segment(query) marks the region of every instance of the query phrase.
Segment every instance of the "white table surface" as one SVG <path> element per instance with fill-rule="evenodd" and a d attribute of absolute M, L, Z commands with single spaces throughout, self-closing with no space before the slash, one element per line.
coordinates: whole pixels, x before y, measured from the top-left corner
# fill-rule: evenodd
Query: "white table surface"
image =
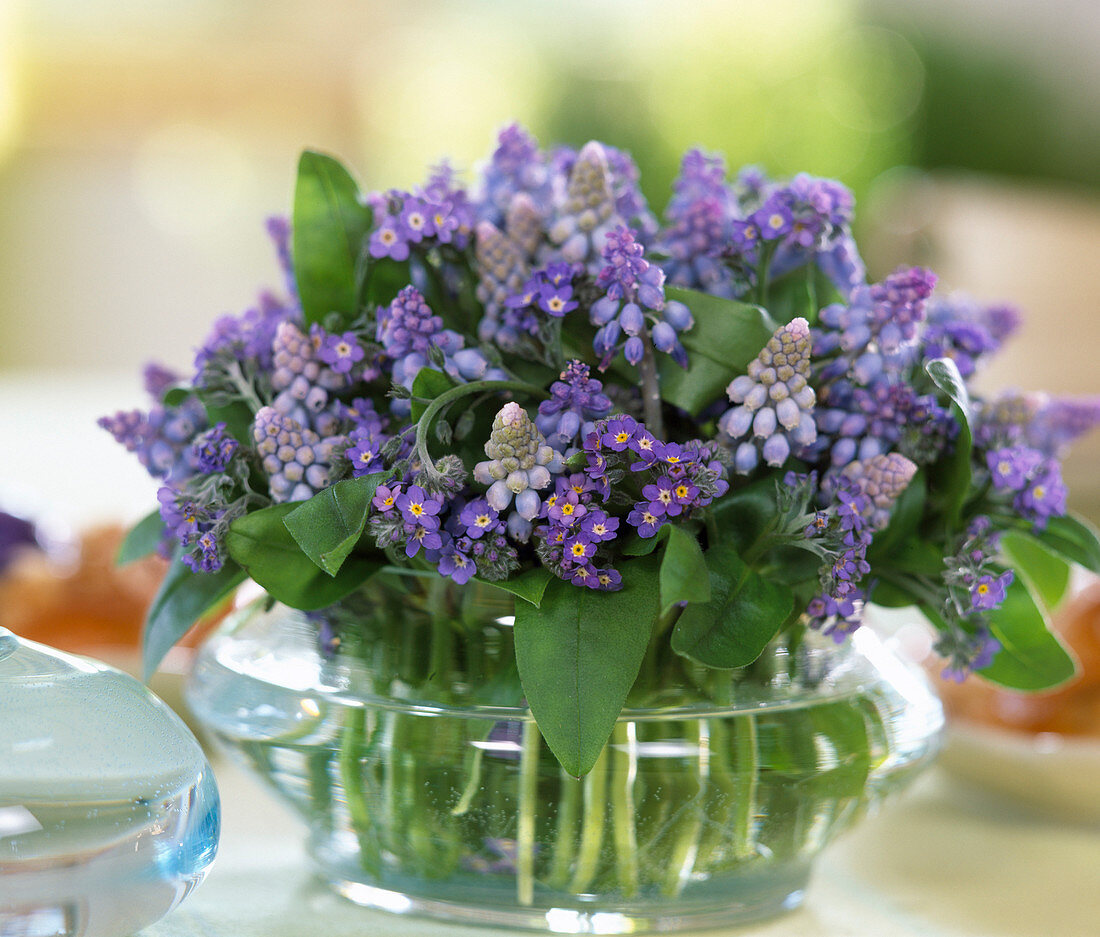
<path fill-rule="evenodd" d="M 905 793 L 838 841 L 819 859 L 804 907 L 787 915 L 724 933 L 770 937 L 1094 937 L 1100 933 L 1100 829 L 1047 819 L 952 779 L 935 768 Z M 470 928 L 364 910 L 332 894 L 310 875 L 303 847 L 304 827 L 251 778 L 223 760 L 214 765 L 223 798 L 223 832 L 219 855 L 206 881 L 179 907 L 141 937 L 447 937 L 513 933 Z"/>

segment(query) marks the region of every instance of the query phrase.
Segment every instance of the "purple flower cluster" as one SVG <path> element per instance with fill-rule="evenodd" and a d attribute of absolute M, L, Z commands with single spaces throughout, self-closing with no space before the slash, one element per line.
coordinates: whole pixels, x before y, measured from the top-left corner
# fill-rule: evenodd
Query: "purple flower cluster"
<path fill-rule="evenodd" d="M 517 195 L 527 196 L 537 205 L 546 205 L 550 197 L 550 177 L 546 160 L 539 148 L 536 140 L 519 125 L 514 122 L 499 133 L 498 143 L 482 176 L 482 189 L 478 202 L 479 219 L 491 221 L 496 226 L 505 218 Z"/>
<path fill-rule="evenodd" d="M 544 500 L 540 516 L 546 522 L 534 528 L 538 554 L 543 563 L 557 575 L 575 585 L 605 591 L 614 591 L 621 588 L 621 575 L 609 566 L 597 566 L 602 557 L 601 546 L 616 539 L 620 522 L 618 518 L 610 515 L 594 502 L 599 488 L 586 473 L 576 473 L 568 476 L 559 476 L 555 482 L 555 492 Z"/>
<path fill-rule="evenodd" d="M 747 474 L 757 467 L 761 455 L 769 466 L 780 467 L 792 453 L 813 445 L 818 435 L 814 420 L 815 392 L 809 384 L 811 338 L 806 319 L 795 318 L 787 325 L 780 327 L 748 367 L 748 373 L 733 379 L 727 390 L 730 401 L 739 405 L 727 411 L 718 421 L 719 429 L 731 445 L 735 444 L 734 465 L 738 473 Z"/>
<path fill-rule="evenodd" d="M 938 639 L 935 650 L 948 662 L 943 672 L 944 678 L 961 682 L 969 672 L 982 669 L 991 662 L 1000 645 L 991 635 L 988 628 L 988 615 L 1003 603 L 1014 578 L 1013 570 L 1003 570 L 995 564 L 999 537 L 988 517 L 981 515 L 974 518 L 964 534 L 958 539 L 956 552 L 944 559 L 946 569 L 943 578 L 948 594 L 941 613 L 948 628 Z"/>
<path fill-rule="evenodd" d="M 271 405 L 258 410 L 252 426 L 252 438 L 268 480 L 272 500 L 276 502 L 297 501 L 307 499 L 330 484 L 330 470 L 334 454 L 346 450 L 348 441 L 346 436 L 331 436 L 323 438 L 291 417 L 286 416 Z"/>
<path fill-rule="evenodd" d="M 534 314 L 535 309 L 555 318 L 561 318 L 578 307 L 573 284 L 575 272 L 571 264 L 555 263 L 534 272 L 524 285 L 522 291 L 506 300 L 505 305 L 517 315 L 527 312 L 523 321 L 537 326 L 538 319 Z M 533 331 L 532 326 L 527 324 L 526 331 Z"/>
<path fill-rule="evenodd" d="M 357 397 L 351 404 L 343 407 L 342 416 L 353 424 L 347 435 L 349 445 L 343 452 L 351 465 L 353 478 L 382 472 L 385 468 L 385 461 L 383 457 L 383 449 L 391 437 L 384 432 L 389 420 L 375 412 L 372 400 Z"/>
<path fill-rule="evenodd" d="M 527 303 L 519 304 L 510 301 L 524 293 L 524 286 L 529 277 L 530 260 L 519 243 L 488 221 L 482 221 L 477 224 L 475 251 L 479 272 L 477 297 L 484 307 L 484 314 L 478 326 L 478 336 L 481 341 L 493 341 L 505 350 L 516 348 L 524 335 L 534 335 L 538 328 L 538 320 Z"/>
<path fill-rule="evenodd" d="M 330 336 L 318 325 L 311 326 L 309 335 L 304 334 L 293 322 L 283 322 L 277 327 L 272 346 L 271 386 L 277 395 L 270 405 L 282 415 L 321 435 L 331 435 L 337 431 L 339 423 L 339 403 L 331 394 L 349 386 L 355 376 L 345 371 L 338 371 L 327 364 L 321 354 Z"/>
<path fill-rule="evenodd" d="M 600 369 L 606 369 L 620 349 L 630 364 L 637 365 L 642 359 L 647 338 L 658 351 L 669 354 L 681 367 L 688 368 L 687 354 L 677 335 L 694 324 L 690 311 L 682 303 L 664 300 L 664 271 L 644 258 L 644 248 L 633 229 L 621 226 L 607 234 L 602 250 L 603 264 L 595 283 L 604 295 L 593 304 L 590 312 L 591 322 L 600 327 L 593 341 L 594 350 L 601 358 Z"/>
<path fill-rule="evenodd" d="M 215 530 L 223 512 L 209 505 L 202 504 L 185 491 L 173 485 L 164 485 L 157 491 L 161 518 L 170 534 L 176 538 L 182 548 L 182 560 L 193 572 L 217 572 L 224 564 L 224 548 Z"/>
<path fill-rule="evenodd" d="M 173 373 L 155 366 L 146 368 L 146 391 L 157 401 L 147 413 L 137 410 L 119 412 L 113 415 L 100 418 L 97 423 L 129 451 L 134 452 L 152 477 L 166 479 L 184 478 L 199 470 L 198 458 L 191 444 L 196 434 L 204 430 L 208 426 L 205 411 L 196 396 L 188 396 L 177 406 L 168 406 L 159 401 L 166 389 L 178 379 Z"/>
<path fill-rule="evenodd" d="M 589 367 L 576 359 L 568 363 L 559 380 L 550 386 L 550 398 L 540 403 L 535 425 L 546 439 L 547 443 L 560 452 L 565 453 L 574 445 L 578 436 L 585 437 L 593 430 L 594 421 L 608 415 L 612 406 L 610 399 L 603 392 L 602 382 L 591 377 Z"/>
<path fill-rule="evenodd" d="M 891 511 L 896 501 L 906 489 L 918 469 L 916 464 L 898 452 L 884 455 L 877 455 L 865 461 L 850 462 L 840 474 L 843 478 L 855 483 L 866 500 L 865 514 L 872 530 L 883 530 L 888 525 Z"/>
<path fill-rule="evenodd" d="M 287 304 L 272 294 L 262 293 L 257 304 L 238 316 L 228 315 L 218 318 L 197 352 L 194 361 L 194 386 L 199 387 L 218 387 L 226 382 L 226 373 L 244 365 L 247 370 L 257 374 L 269 371 L 272 367 L 274 342 L 277 330 L 283 322 L 300 322 L 300 312 L 296 306 Z"/>
<path fill-rule="evenodd" d="M 1018 445 L 991 450 L 986 453 L 986 461 L 994 491 L 1012 496 L 1012 507 L 1019 515 L 1032 522 L 1037 529 L 1043 529 L 1050 517 L 1063 515 L 1066 511 L 1067 490 L 1062 480 L 1059 463 L 1038 450 L 1025 446 Z"/>
<path fill-rule="evenodd" d="M 460 251 L 465 248 L 474 225 L 474 211 L 464 190 L 454 185 L 451 172 L 446 168 L 434 174 L 425 187 L 415 192 L 392 190 L 376 200 L 375 227 L 370 236 L 368 248 L 371 257 L 378 259 L 386 257 L 396 261 L 408 260 L 412 247 L 427 247 L 433 245 L 452 245 Z"/>
<path fill-rule="evenodd" d="M 626 520 L 644 538 L 652 537 L 670 519 L 690 515 L 693 510 L 706 507 L 728 490 L 724 467 L 718 458 L 716 445 L 693 441 L 682 445 L 660 441 L 643 424 L 626 414 L 619 414 L 596 422 L 584 443 L 587 465 L 585 472 L 594 490 L 606 502 L 611 496 L 612 486 L 630 474 L 634 486 L 641 485 L 642 499 L 635 502 Z"/>
<path fill-rule="evenodd" d="M 378 312 L 376 338 L 382 347 L 383 361 L 394 383 L 411 390 L 416 375 L 424 367 L 440 370 L 459 383 L 475 380 L 504 378 L 503 372 L 491 367 L 483 352 L 475 348 L 464 348 L 464 337 L 452 330 L 444 329 L 442 318 L 434 314 L 421 293 L 411 285 L 402 289 L 390 305 Z M 410 400 L 398 398 L 391 401 L 391 410 L 398 415 L 406 415 L 410 409 Z M 432 356 L 433 348 L 442 353 L 442 364 L 437 364 Z"/>
<path fill-rule="evenodd" d="M 684 155 L 679 175 L 673 184 L 674 194 L 666 210 L 666 224 L 661 233 L 657 248 L 670 258 L 663 265 L 668 282 L 676 286 L 695 289 L 730 298 L 738 294 L 730 268 L 722 263 L 721 256 L 729 240 L 737 206 L 736 197 L 725 181 L 726 168 L 721 156 L 709 156 L 699 149 L 691 149 Z"/>
<path fill-rule="evenodd" d="M 383 549 L 401 549 L 408 558 L 419 556 L 436 567 L 439 573 L 463 585 L 477 573 L 490 582 L 505 578 L 519 565 L 515 549 L 508 542 L 498 513 L 483 497 L 468 502 L 460 497 L 448 501 L 442 493 L 430 493 L 419 485 L 393 482 L 376 488 L 369 523 L 379 547 Z"/>
<path fill-rule="evenodd" d="M 836 485 L 831 503 L 825 511 L 817 513 L 805 530 L 805 536 L 816 541 L 822 554 L 828 559 L 820 574 L 821 592 L 807 604 L 806 615 L 810 626 L 840 643 L 860 626 L 865 595 L 858 585 L 871 568 L 865 557 L 874 535 L 870 520 L 874 505 L 856 480 L 841 476 Z M 816 484 L 816 475 L 800 476 L 789 472 L 784 483 L 791 487 Z"/>
<path fill-rule="evenodd" d="M 239 449 L 239 442 L 227 433 L 225 423 L 219 423 L 210 429 L 196 436 L 192 445 L 197 469 L 202 473 L 211 474 L 224 472 Z"/>

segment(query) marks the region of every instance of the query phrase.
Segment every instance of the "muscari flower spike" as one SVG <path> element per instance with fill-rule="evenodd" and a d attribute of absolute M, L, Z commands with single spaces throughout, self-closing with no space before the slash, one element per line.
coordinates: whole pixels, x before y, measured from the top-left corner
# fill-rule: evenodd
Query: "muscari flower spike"
<path fill-rule="evenodd" d="M 889 522 L 890 513 L 896 501 L 906 489 L 918 469 L 916 464 L 899 453 L 877 455 L 863 462 L 853 461 L 844 468 L 842 475 L 856 483 L 868 502 L 865 513 L 872 527 L 877 530 L 885 529 Z"/>
<path fill-rule="evenodd" d="M 605 237 L 621 220 L 617 212 L 607 152 L 602 144 L 592 140 L 580 150 L 569 174 L 564 197 L 548 230 L 549 239 L 556 248 L 560 258 L 569 263 L 583 263 L 594 276 L 601 268 L 601 253 Z"/>
<path fill-rule="evenodd" d="M 774 467 L 782 465 L 794 450 L 812 445 L 816 439 L 816 426 L 814 420 L 815 392 L 809 384 L 811 339 L 807 320 L 796 318 L 777 330 L 754 361 L 750 363 L 747 374 L 734 379 L 726 390 L 731 402 L 740 405 L 729 410 L 720 418 L 718 426 L 730 445 L 737 444 L 734 454 L 734 469 L 741 474 L 747 474 L 757 467 L 761 455 L 767 464 Z"/>
<path fill-rule="evenodd" d="M 648 333 L 656 350 L 668 354 L 682 367 L 688 367 L 687 354 L 677 335 L 694 324 L 690 311 L 683 303 L 665 300 L 664 274 L 660 267 L 644 259 L 644 248 L 633 229 L 621 226 L 607 234 L 601 254 L 605 262 L 595 283 L 605 294 L 591 306 L 590 319 L 599 329 L 593 341 L 594 350 L 601 356 L 600 369 L 606 369 L 620 349 L 630 364 L 638 364 L 644 356 L 644 336 Z"/>
<path fill-rule="evenodd" d="M 523 408 L 517 402 L 509 402 L 496 414 L 491 435 L 484 448 L 489 460 L 475 464 L 473 475 L 478 483 L 489 486 L 485 499 L 498 513 L 506 510 L 515 498 L 516 512 L 525 520 L 529 521 L 538 516 L 543 502 L 538 492 L 550 486 L 552 474 L 560 473 L 563 467 L 560 454 L 551 448 Z"/>
<path fill-rule="evenodd" d="M 540 404 L 536 422 L 537 427 L 553 448 L 563 452 L 574 444 L 578 435 L 585 436 L 594 429 L 594 421 L 608 415 L 612 406 L 611 400 L 603 392 L 602 383 L 591 377 L 589 367 L 578 360 L 572 360 L 560 374 L 560 379 L 552 384 L 550 389 L 551 397 Z"/>
<path fill-rule="evenodd" d="M 268 478 L 272 501 L 279 502 L 306 500 L 330 484 L 330 467 L 334 454 L 347 448 L 348 439 L 341 436 L 322 438 L 316 433 L 272 407 L 263 407 L 257 412 L 252 428 L 252 437 Z"/>

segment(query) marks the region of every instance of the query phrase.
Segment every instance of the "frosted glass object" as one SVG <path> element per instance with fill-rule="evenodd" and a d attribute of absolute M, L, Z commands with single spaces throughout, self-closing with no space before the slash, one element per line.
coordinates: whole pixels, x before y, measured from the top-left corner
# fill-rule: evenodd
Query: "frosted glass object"
<path fill-rule="evenodd" d="M 179 717 L 137 680 L 102 663 L 22 640 L 0 627 L 0 937 L 124 937 L 152 923 L 176 906 L 203 878 L 216 853 L 220 823 L 219 797 L 212 773 L 198 743 Z"/>

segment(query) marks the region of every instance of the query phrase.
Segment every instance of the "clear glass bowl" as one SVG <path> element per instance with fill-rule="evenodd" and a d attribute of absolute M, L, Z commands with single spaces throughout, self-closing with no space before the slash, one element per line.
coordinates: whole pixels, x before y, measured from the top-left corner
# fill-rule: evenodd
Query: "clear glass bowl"
<path fill-rule="evenodd" d="M 320 874 L 341 894 L 366 907 L 475 923 L 566 933 L 614 934 L 720 926 L 766 916 L 800 904 L 814 857 L 830 840 L 886 795 L 903 787 L 933 757 L 943 720 L 941 706 L 921 674 L 903 664 L 866 629 L 842 647 L 812 635 L 796 648 L 776 643 L 753 667 L 731 672 L 705 671 L 658 647 L 651 654 L 597 767 L 581 781 L 562 772 L 521 702 L 507 614 L 466 596 L 440 615 L 438 597 L 421 604 L 415 589 L 377 594 L 335 624 L 342 648 L 330 655 L 319 651 L 317 620 L 286 609 L 251 607 L 229 620 L 201 651 L 186 695 L 197 716 L 215 737 L 271 785 L 309 825 L 309 850 Z"/>
<path fill-rule="evenodd" d="M 66 937 L 124 937 L 158 920 L 176 905 L 202 880 L 216 853 L 220 821 L 219 799 L 213 776 L 200 747 L 178 716 L 137 680 L 102 663 L 19 639 L 0 627 L 0 935 Z"/>

